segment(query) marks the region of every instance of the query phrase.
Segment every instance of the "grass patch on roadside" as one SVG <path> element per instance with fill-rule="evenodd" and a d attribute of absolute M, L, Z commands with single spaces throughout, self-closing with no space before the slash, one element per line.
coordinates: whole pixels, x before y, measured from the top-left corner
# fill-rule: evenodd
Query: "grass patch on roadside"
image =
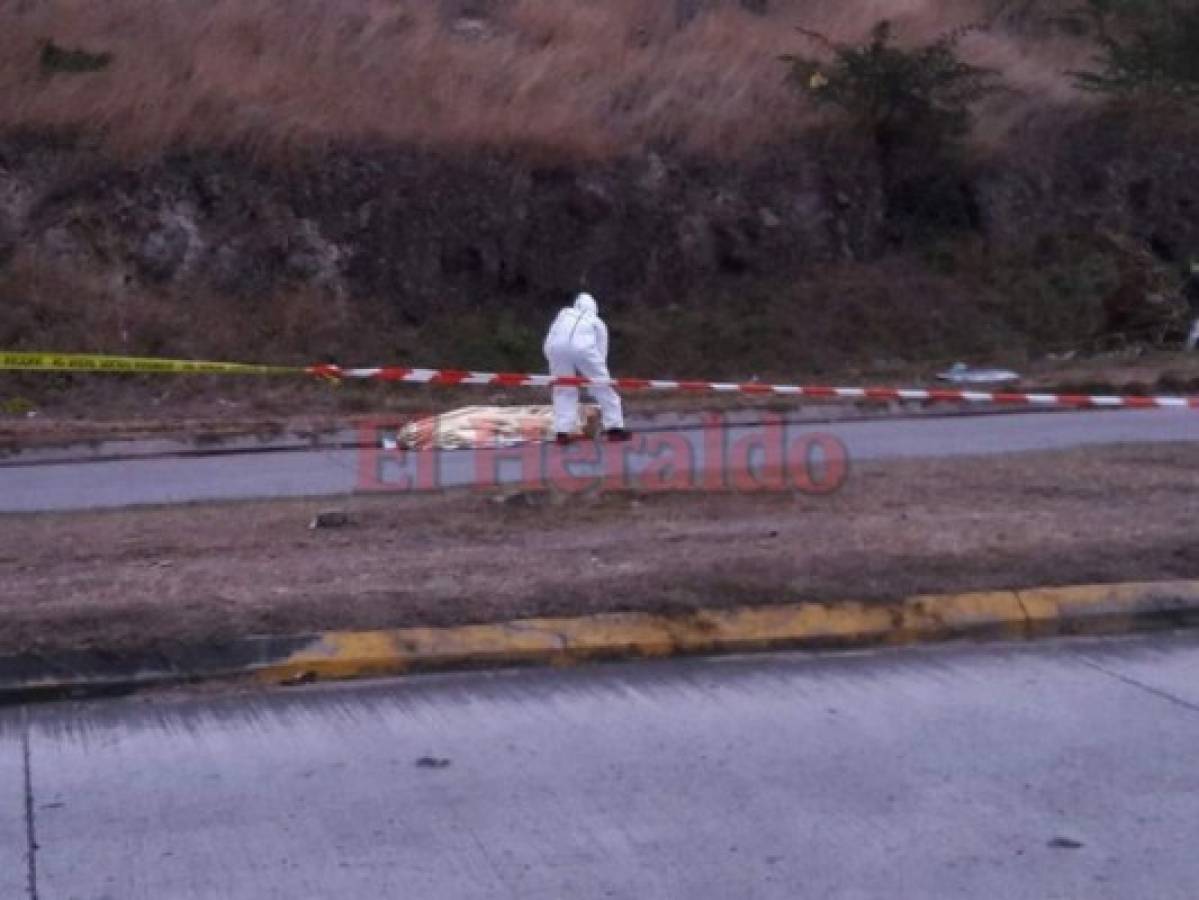
<path fill-rule="evenodd" d="M 859 465 L 845 488 L 834 496 L 625 494 L 511 505 L 474 493 L 349 498 L 352 526 L 310 532 L 307 522 L 327 501 L 248 502 L 109 512 L 0 516 L 0 653 L 73 646 L 129 648 L 257 634 L 436 625 L 628 610 L 664 611 L 785 601 L 890 600 L 911 594 L 1083 583 L 1199 577 L 1199 547 L 1192 521 L 1199 499 L 1199 447 L 1179 443 L 956 460 Z"/>

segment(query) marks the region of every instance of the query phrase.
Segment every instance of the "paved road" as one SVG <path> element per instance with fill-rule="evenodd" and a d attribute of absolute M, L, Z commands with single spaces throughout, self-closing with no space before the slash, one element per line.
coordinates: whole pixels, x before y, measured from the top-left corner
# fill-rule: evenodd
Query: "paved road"
<path fill-rule="evenodd" d="M 37 896 L 43 900 L 157 900 L 364 897 L 463 898 L 714 898 L 1005 898 L 1186 898 L 1199 897 L 1199 766 L 1199 635 L 1075 643 L 896 651 L 825 657 L 777 656 L 426 678 L 277 693 L 152 698 L 0 712 L 0 890 L 5 898 L 22 897 L 27 848 L 22 738 L 29 740 Z"/>
<path fill-rule="evenodd" d="M 346 450 L 236 454 L 64 464 L 0 465 L 0 513 L 112 507 L 205 500 L 346 494 L 365 484 L 391 489 L 404 484 L 445 487 L 469 485 L 497 471 L 499 482 L 546 474 L 546 460 L 556 449 L 541 447 L 534 463 L 507 455 L 497 459 L 485 452 L 466 451 L 408 454 Z M 1199 440 L 1199 415 L 1191 411 L 1115 411 L 1017 414 L 789 425 L 785 436 L 788 447 L 819 431 L 841 440 L 853 460 L 985 455 L 1113 444 Z M 701 472 L 715 466 L 711 446 L 699 428 L 641 434 L 626 464 L 635 477 L 670 455 L 693 471 Z M 752 433 L 746 428 L 732 428 L 719 435 L 729 456 L 734 446 Z M 576 476 L 602 471 L 607 462 L 603 459 L 574 465 L 570 471 Z M 613 448 L 604 446 L 602 451 L 610 457 Z M 424 478 L 421 471 L 437 473 Z"/>

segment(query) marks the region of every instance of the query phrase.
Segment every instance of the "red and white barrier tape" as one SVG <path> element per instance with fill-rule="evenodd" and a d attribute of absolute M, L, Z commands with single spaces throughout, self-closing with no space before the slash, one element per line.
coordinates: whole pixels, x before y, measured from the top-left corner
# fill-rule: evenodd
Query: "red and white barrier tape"
<path fill-rule="evenodd" d="M 330 379 L 370 379 L 379 381 L 452 387 L 465 385 L 509 388 L 522 387 L 581 387 L 609 385 L 619 390 L 647 390 L 707 393 L 733 393 L 752 396 L 782 396 L 826 400 L 921 401 L 964 403 L 984 403 L 1038 407 L 1158 409 L 1163 408 L 1199 409 L 1199 396 L 1111 396 L 1006 392 L 987 392 L 950 389 L 902 389 L 878 387 L 835 387 L 694 381 L 655 380 L 631 378 L 591 379 L 579 376 L 559 376 L 518 373 L 491 373 L 455 370 L 393 367 L 367 368 L 343 368 L 333 365 L 316 365 L 308 368 L 309 374 Z"/>

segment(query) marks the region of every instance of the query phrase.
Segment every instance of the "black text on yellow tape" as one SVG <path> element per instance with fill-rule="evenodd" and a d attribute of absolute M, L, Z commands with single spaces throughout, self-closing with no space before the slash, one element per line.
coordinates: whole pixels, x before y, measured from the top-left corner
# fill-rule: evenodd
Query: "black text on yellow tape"
<path fill-rule="evenodd" d="M 0 352 L 0 370 L 25 371 L 191 374 L 261 375 L 303 374 L 304 368 L 233 363 L 77 354 L 57 354 L 22 352 Z"/>

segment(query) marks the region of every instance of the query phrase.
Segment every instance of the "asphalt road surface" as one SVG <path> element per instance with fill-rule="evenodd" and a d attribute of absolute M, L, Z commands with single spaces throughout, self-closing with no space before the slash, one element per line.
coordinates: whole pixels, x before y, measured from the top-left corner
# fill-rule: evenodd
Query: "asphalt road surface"
<path fill-rule="evenodd" d="M 496 457 L 480 451 L 440 451 L 424 454 L 353 450 L 248 452 L 112 461 L 40 464 L 21 461 L 0 464 L 0 513 L 98 508 L 208 500 L 341 495 L 360 489 L 450 488 L 476 484 L 481 479 L 508 482 L 524 480 L 531 465 L 509 453 Z M 920 418 L 788 425 L 785 438 L 788 447 L 816 433 L 836 437 L 854 461 L 986 455 L 1118 444 L 1199 440 L 1199 415 L 1192 411 L 1094 411 Z M 715 466 L 708 437 L 699 428 L 639 435 L 626 462 L 634 477 L 665 453 L 676 452 L 666 445 L 651 446 L 647 441 L 681 439 L 690 467 L 698 472 Z M 570 469 L 575 476 L 602 471 L 614 448 L 601 444 L 602 457 Z M 750 435 L 752 430 L 742 427 L 721 432 L 720 439 L 728 449 Z M 543 462 L 557 448 L 541 447 Z"/>
<path fill-rule="evenodd" d="M 0 897 L 51 900 L 151 900 L 382 897 L 548 900 L 606 898 L 979 898 L 1192 899 L 1199 895 L 1199 766 L 1199 635 L 989 647 L 962 646 L 816 657 L 787 655 L 432 677 L 260 693 L 178 695 L 0 710 Z"/>

